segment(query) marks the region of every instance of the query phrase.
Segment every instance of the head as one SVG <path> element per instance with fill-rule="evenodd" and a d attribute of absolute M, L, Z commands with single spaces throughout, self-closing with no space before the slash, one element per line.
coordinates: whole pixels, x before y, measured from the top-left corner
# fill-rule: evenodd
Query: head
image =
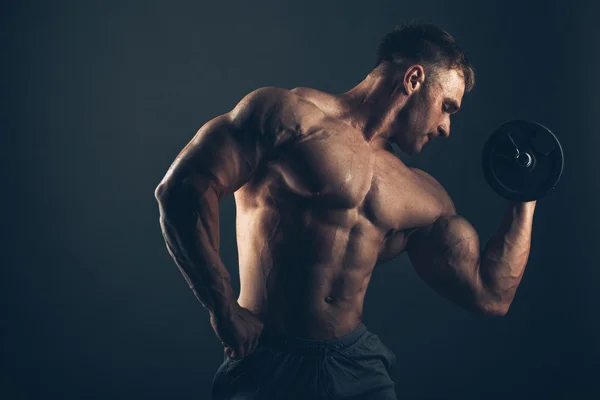
<path fill-rule="evenodd" d="M 370 75 L 382 79 L 388 84 L 391 93 L 386 113 L 387 127 L 390 131 L 390 138 L 407 154 L 419 153 L 426 142 L 437 136 L 447 137 L 450 133 L 450 117 L 459 110 L 464 93 L 470 91 L 475 83 L 474 71 L 470 63 L 451 35 L 435 26 L 427 24 L 412 24 L 397 27 L 383 38 L 378 49 L 376 65 Z"/>

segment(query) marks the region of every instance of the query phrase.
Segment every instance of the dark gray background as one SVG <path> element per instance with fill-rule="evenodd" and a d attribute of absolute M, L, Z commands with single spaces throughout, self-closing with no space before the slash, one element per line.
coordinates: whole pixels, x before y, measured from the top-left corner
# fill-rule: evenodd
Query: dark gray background
<path fill-rule="evenodd" d="M 365 302 L 365 322 L 399 357 L 393 376 L 401 399 L 465 399 L 598 398 L 599 347 L 598 238 L 600 190 L 597 129 L 600 83 L 598 10 L 591 1 L 530 4 L 523 1 L 466 2 L 462 1 L 263 1 L 95 2 L 57 0 L 53 2 L 3 1 L 0 25 L 3 54 L 2 145 L 3 242 L 0 398 L 7 399 L 207 399 L 214 372 L 222 360 L 222 349 L 202 308 L 166 251 L 160 229 L 153 191 L 174 158 L 204 122 L 231 109 L 247 92 L 262 86 L 294 87 L 307 86 L 333 93 L 344 92 L 362 80 L 371 69 L 378 40 L 396 24 L 413 20 L 434 23 L 453 34 L 472 60 L 478 73 L 475 89 L 463 99 L 463 110 L 454 118 L 451 138 L 431 143 L 420 156 L 402 159 L 431 173 L 447 188 L 461 214 L 473 222 L 484 243 L 496 229 L 506 204 L 485 184 L 478 161 L 485 138 L 501 123 L 517 117 L 539 121 L 551 128 L 562 141 L 566 156 L 565 172 L 555 194 L 539 202 L 534 222 L 533 249 L 524 279 L 508 316 L 499 319 L 474 317 L 441 298 L 417 278 L 405 255 L 376 269 Z M 232 197 L 222 203 L 222 257 L 239 289 L 234 231 L 234 206 Z"/>

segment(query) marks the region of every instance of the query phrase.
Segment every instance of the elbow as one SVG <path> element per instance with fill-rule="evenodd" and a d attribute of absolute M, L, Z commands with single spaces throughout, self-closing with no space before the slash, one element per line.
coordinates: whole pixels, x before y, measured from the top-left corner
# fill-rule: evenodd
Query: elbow
<path fill-rule="evenodd" d="M 182 185 L 176 181 L 172 179 L 163 179 L 155 189 L 154 194 L 156 201 L 160 204 L 164 204 L 171 201 L 172 197 L 178 197 L 178 193 Z"/>
<path fill-rule="evenodd" d="M 201 197 L 205 197 L 209 192 L 212 197 L 214 193 L 219 199 L 223 192 L 218 191 L 214 182 L 209 179 L 195 179 L 193 180 L 188 178 L 178 179 L 170 178 L 168 179 L 163 179 L 155 189 L 154 194 L 155 199 L 159 204 L 187 202 L 191 199 L 197 199 Z"/>
<path fill-rule="evenodd" d="M 484 302 L 476 305 L 475 309 L 473 310 L 476 315 L 481 316 L 501 317 L 506 316 L 510 307 L 510 303 L 504 302 Z"/>
<path fill-rule="evenodd" d="M 156 187 L 154 192 L 154 196 L 157 202 L 161 203 L 165 200 L 168 190 L 168 184 L 163 181 Z"/>
<path fill-rule="evenodd" d="M 167 182 L 163 181 L 156 187 L 154 192 L 154 196 L 157 202 L 161 218 L 162 219 L 167 217 L 167 214 L 172 216 L 174 209 L 175 211 L 183 206 L 184 202 L 181 201 L 181 196 L 178 195 L 177 190 L 174 190 L 173 185 Z M 174 208 L 174 203 L 178 206 Z"/>

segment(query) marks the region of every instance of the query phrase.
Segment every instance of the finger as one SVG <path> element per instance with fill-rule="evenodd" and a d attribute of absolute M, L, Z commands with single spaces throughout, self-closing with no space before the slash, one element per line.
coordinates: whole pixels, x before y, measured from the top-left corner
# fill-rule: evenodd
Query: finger
<path fill-rule="evenodd" d="M 252 344 L 250 340 L 246 341 L 240 346 L 241 353 L 241 357 L 245 357 L 250 354 L 251 350 L 251 346 Z"/>
<path fill-rule="evenodd" d="M 255 352 L 257 348 L 259 343 L 258 337 L 257 337 L 252 341 L 252 345 L 250 350 L 250 354 L 254 353 L 254 350 Z"/>
<path fill-rule="evenodd" d="M 231 347 L 227 347 L 226 346 L 225 351 L 227 355 L 230 359 L 234 359 L 234 354 L 235 356 L 233 349 Z"/>
<path fill-rule="evenodd" d="M 251 354 L 252 349 L 251 348 L 251 342 L 247 341 L 249 342 L 244 343 L 244 344 L 242 347 L 241 353 L 241 357 L 246 357 L 250 354 Z"/>
<path fill-rule="evenodd" d="M 245 345 L 243 344 L 239 344 L 234 351 L 234 355 L 235 359 L 239 359 L 244 358 L 247 354 L 247 350 Z"/>
<path fill-rule="evenodd" d="M 246 357 L 253 353 L 254 349 L 253 346 L 253 342 L 248 342 L 247 347 L 246 345 L 246 350 L 245 355 Z"/>

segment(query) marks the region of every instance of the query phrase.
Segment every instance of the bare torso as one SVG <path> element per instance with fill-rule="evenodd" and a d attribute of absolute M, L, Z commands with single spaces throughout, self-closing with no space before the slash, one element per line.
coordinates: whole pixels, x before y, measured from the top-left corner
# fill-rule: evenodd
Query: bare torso
<path fill-rule="evenodd" d="M 404 250 L 407 236 L 413 228 L 430 225 L 441 213 L 444 206 L 439 185 L 425 173 L 407 167 L 388 147 L 369 143 L 361 132 L 335 117 L 334 107 L 325 94 L 309 89 L 296 89 L 292 92 L 299 98 L 299 107 L 295 116 L 299 138 L 279 148 L 275 156 L 263 161 L 251 180 L 235 193 L 241 290 L 238 303 L 259 315 L 268 329 L 316 339 L 326 339 L 340 337 L 352 331 L 361 320 L 365 294 L 375 265 L 379 262 L 401 254 Z"/>

